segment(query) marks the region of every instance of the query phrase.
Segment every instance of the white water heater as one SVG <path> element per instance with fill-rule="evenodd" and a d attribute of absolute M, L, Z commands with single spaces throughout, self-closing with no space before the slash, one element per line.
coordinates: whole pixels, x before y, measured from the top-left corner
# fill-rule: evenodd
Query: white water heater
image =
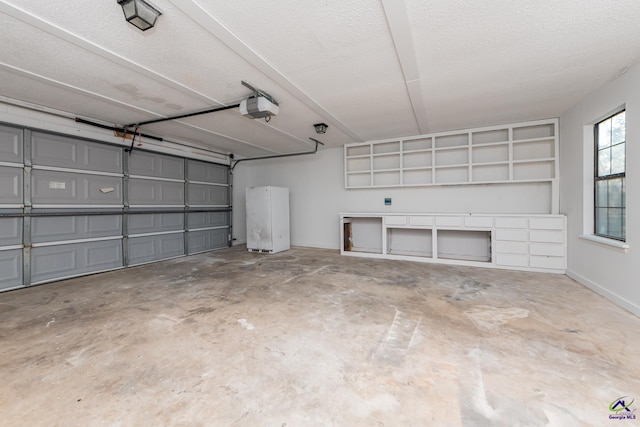
<path fill-rule="evenodd" d="M 290 249 L 289 204 L 289 188 L 267 186 L 265 187 L 252 187 L 246 188 L 246 225 L 247 245 L 248 251 L 255 252 L 276 253 Z"/>

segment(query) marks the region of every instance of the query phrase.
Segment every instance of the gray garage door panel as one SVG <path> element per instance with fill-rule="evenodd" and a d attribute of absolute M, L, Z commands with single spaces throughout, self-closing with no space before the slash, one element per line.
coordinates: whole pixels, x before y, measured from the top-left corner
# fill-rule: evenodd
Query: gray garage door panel
<path fill-rule="evenodd" d="M 9 246 L 18 245 L 22 244 L 22 233 L 23 225 L 22 218 L 16 218 L 7 217 L 3 218 L 0 218 L 0 246 Z"/>
<path fill-rule="evenodd" d="M 0 161 L 23 164 L 23 153 L 22 130 L 20 129 L 4 126 L 0 126 Z"/>
<path fill-rule="evenodd" d="M 97 216 L 71 216 L 49 217 L 36 217 L 32 218 L 32 242 L 37 243 L 70 240 L 107 237 L 122 235 L 122 221 L 120 215 L 101 215 Z"/>
<path fill-rule="evenodd" d="M 123 265 L 122 244 L 120 239 L 113 240 L 42 247 L 37 247 L 32 249 L 31 267 L 32 283 L 37 283 L 118 268 Z"/>
<path fill-rule="evenodd" d="M 189 205 L 205 205 L 228 206 L 228 187 L 224 186 L 216 186 L 201 184 L 189 184 L 188 188 L 189 194 Z"/>
<path fill-rule="evenodd" d="M 0 251 L 0 272 L 2 273 L 0 276 L 0 290 L 14 288 L 23 285 L 22 272 L 22 249 L 17 249 L 13 250 Z"/>
<path fill-rule="evenodd" d="M 184 247 L 184 238 L 183 233 L 175 233 L 173 234 L 150 236 L 136 237 L 128 239 L 128 257 L 129 265 L 133 265 L 160 260 L 178 256 L 185 254 Z"/>
<path fill-rule="evenodd" d="M 182 183 L 130 178 L 128 182 L 129 196 L 129 201 L 130 205 L 174 205 L 179 206 L 184 205 L 184 184 Z"/>
<path fill-rule="evenodd" d="M 22 168 L 12 167 L 6 167 L 0 166 L 0 204 L 23 204 L 23 175 L 24 173 Z"/>
<path fill-rule="evenodd" d="M 125 157 L 124 147 L 10 125 L 0 125 L 0 209 L 3 214 L 19 214 L 15 217 L 0 217 L 0 291 L 121 268 L 126 265 L 135 265 L 226 247 L 228 243 L 231 217 L 229 212 L 196 212 L 202 210 L 230 209 L 229 188 L 229 166 L 145 151 L 136 151 Z M 31 208 L 23 205 L 31 201 Z M 26 229 L 30 235 L 22 235 Z"/>
<path fill-rule="evenodd" d="M 34 132 L 32 136 L 32 164 L 39 165 L 114 173 L 122 173 L 122 151 L 120 147 L 86 141 L 48 134 Z"/>
<path fill-rule="evenodd" d="M 156 214 L 150 213 L 148 214 L 132 214 L 128 216 L 128 230 L 129 234 L 138 234 L 160 232 L 167 231 L 184 230 L 184 213 L 178 213 Z"/>
<path fill-rule="evenodd" d="M 210 227 L 218 227 L 225 226 L 229 225 L 229 212 L 193 212 L 188 214 L 188 225 L 189 229 L 194 229 Z"/>
<path fill-rule="evenodd" d="M 224 184 L 228 184 L 228 166 L 219 165 L 193 160 L 188 160 L 188 180 Z"/>
<path fill-rule="evenodd" d="M 188 253 L 190 254 L 219 248 L 223 248 L 228 246 L 228 228 L 222 229 L 197 231 L 188 233 Z"/>
<path fill-rule="evenodd" d="M 76 205 L 122 205 L 122 179 L 117 177 L 82 174 L 42 170 L 33 170 L 32 177 L 32 204 L 54 204 L 59 205 L 63 204 Z"/>
<path fill-rule="evenodd" d="M 165 155 L 141 151 L 134 151 L 129 158 L 129 173 L 133 175 L 139 175 L 175 179 L 184 179 L 184 159 Z"/>

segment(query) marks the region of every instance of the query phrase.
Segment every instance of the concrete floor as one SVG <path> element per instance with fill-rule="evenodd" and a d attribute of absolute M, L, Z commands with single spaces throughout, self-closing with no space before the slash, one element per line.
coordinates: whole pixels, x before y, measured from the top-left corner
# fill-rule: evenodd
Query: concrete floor
<path fill-rule="evenodd" d="M 564 276 L 341 257 L 337 251 L 297 248 L 275 255 L 252 254 L 240 247 L 0 294 L 0 426 L 407 426 L 512 426 L 635 425 L 638 421 L 610 421 L 610 403 L 623 395 L 640 401 L 640 320 Z"/>

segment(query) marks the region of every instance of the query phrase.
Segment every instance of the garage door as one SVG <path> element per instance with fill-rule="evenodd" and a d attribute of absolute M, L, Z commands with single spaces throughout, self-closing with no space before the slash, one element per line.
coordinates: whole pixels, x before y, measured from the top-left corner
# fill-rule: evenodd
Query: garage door
<path fill-rule="evenodd" d="M 0 291 L 161 260 L 230 246 L 229 166 L 137 150 L 130 154 L 121 147 L 37 131 L 0 125 Z"/>
<path fill-rule="evenodd" d="M 23 221 L 21 216 L 23 204 L 23 130 L 4 126 L 0 126 L 0 212 L 4 216 L 0 216 L 0 290 L 22 286 L 23 282 L 22 240 Z"/>

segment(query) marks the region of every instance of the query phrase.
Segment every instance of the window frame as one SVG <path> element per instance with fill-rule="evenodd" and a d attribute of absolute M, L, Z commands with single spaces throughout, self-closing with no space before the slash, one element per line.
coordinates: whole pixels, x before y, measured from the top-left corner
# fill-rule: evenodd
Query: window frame
<path fill-rule="evenodd" d="M 626 156 L 627 152 L 626 147 L 627 140 L 626 135 L 626 108 L 622 108 L 595 123 L 593 127 L 594 137 L 593 149 L 594 151 L 593 188 L 593 235 L 601 238 L 614 240 L 620 242 L 626 243 L 626 165 L 627 167 Z M 603 150 L 599 150 L 599 126 L 603 123 L 622 113 L 625 113 L 625 130 L 624 141 L 615 145 L 624 144 L 624 171 L 620 173 L 611 174 L 603 176 L 599 176 L 599 152 Z M 622 225 L 621 237 L 608 234 L 603 234 L 598 232 L 598 223 L 597 219 L 598 199 L 597 187 L 599 182 L 619 179 L 622 178 L 623 195 L 624 199 L 621 208 L 625 213 Z M 608 149 L 613 148 L 613 143 Z M 607 190 L 607 195 L 609 194 L 609 190 Z M 609 162 L 613 161 L 610 158 Z"/>

